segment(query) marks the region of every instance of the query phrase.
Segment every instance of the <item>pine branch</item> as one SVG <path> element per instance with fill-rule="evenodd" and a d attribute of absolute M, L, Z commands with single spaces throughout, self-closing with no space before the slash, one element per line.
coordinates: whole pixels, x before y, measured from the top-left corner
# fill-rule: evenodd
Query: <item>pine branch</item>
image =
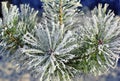
<path fill-rule="evenodd" d="M 19 48 L 19 45 L 22 49 L 23 45 L 19 42 L 21 41 L 17 41 L 19 40 L 13 36 L 8 30 L 5 30 L 5 31 L 8 37 L 9 35 L 10 39 L 10 40 L 14 42 Z M 4 29 L 6 26 L 8 28 L 7 24 L 5 27 L 4 25 Z"/>
<path fill-rule="evenodd" d="M 60 5 L 59 12 L 59 17 L 60 25 L 64 24 L 63 23 L 63 7 L 62 9 L 63 3 L 62 5 L 63 1 L 61 0 L 60 1 L 59 7 Z"/>
<path fill-rule="evenodd" d="M 14 50 L 10 49 L 5 49 L 6 52 L 7 50 L 7 54 L 5 53 L 3 49 L 0 54 L 1 54 L 7 58 L 10 56 L 10 59 L 14 62 L 18 64 L 22 65 L 21 69 L 25 67 L 30 71 L 30 73 L 39 78 L 40 81 L 72 81 L 72 79 L 75 75 L 75 74 L 80 72 L 87 73 L 94 73 L 94 75 L 99 75 L 103 73 L 110 68 L 114 68 L 116 66 L 118 59 L 118 55 L 120 52 L 120 25 L 119 23 L 120 19 L 116 18 L 113 13 L 109 12 L 106 15 L 106 4 L 104 8 L 100 5 L 99 4 L 98 9 L 94 9 L 91 13 L 91 16 L 82 15 L 82 19 L 80 14 L 76 12 L 77 4 L 78 0 L 52 0 L 50 1 L 46 0 L 42 0 L 46 2 L 44 2 L 44 10 L 43 17 L 40 23 L 38 23 L 36 18 L 37 12 L 36 12 L 32 9 L 31 9 L 26 5 L 22 5 L 21 8 L 21 12 L 17 11 L 19 10 L 15 6 L 11 6 L 9 11 L 7 7 L 6 6 L 6 2 L 3 6 L 3 21 L 0 21 L 0 30 L 2 31 L 0 34 L 1 38 L 1 43 L 3 43 L 3 48 L 7 47 L 19 46 L 20 47 Z M 15 52 L 10 53 L 11 50 Z"/>
<path fill-rule="evenodd" d="M 95 47 L 95 51 L 91 52 L 92 53 L 85 55 L 87 54 L 81 55 L 76 55 L 78 56 L 71 58 L 73 59 L 69 59 L 69 61 L 64 64 L 68 64 L 68 65 L 73 63 L 77 61 L 79 61 L 85 59 L 90 59 L 88 58 L 98 53 L 99 52 L 98 45 L 100 44 L 99 41 L 99 40 L 95 43 L 97 43 Z M 84 50 L 79 48 L 75 51 L 80 50 Z M 85 53 L 87 52 L 85 51 L 84 51 Z M 86 49 L 87 49 L 87 48 L 86 47 Z"/>
<path fill-rule="evenodd" d="M 31 33 L 37 23 L 37 21 L 36 17 L 38 12 L 36 11 L 33 10 L 35 9 L 31 9 L 28 5 L 22 5 L 20 6 L 21 12 L 19 12 L 18 8 L 16 6 L 10 5 L 9 10 L 6 5 L 8 4 L 6 2 L 2 2 L 2 6 L 3 10 L 2 8 L 3 14 L 3 18 L 1 22 L 0 20 L 1 25 L 0 23 L 1 27 L 0 25 L 1 34 L 0 32 L 1 39 L 0 37 L 1 40 L 2 46 L 3 47 L 1 51 L 1 55 L 2 55 L 7 58 L 11 57 L 12 54 L 13 56 L 16 52 L 18 50 L 24 46 L 24 42 L 22 41 L 22 37 L 27 31 L 31 31 Z M 8 54 L 6 53 L 7 51 L 8 53 Z M 11 60 L 13 59 L 11 58 L 10 58 Z M 3 50 L 5 51 L 2 51 Z"/>
<path fill-rule="evenodd" d="M 120 43 L 117 41 L 120 41 L 119 34 L 120 36 L 120 29 L 119 18 L 114 17 L 114 15 L 110 10 L 106 15 L 107 6 L 106 4 L 104 8 L 103 9 L 101 4 L 100 6 L 99 4 L 98 9 L 96 8 L 91 12 L 91 16 L 87 16 L 85 14 L 83 17 L 83 21 L 81 25 L 78 27 L 80 27 L 77 31 L 79 35 L 78 38 L 80 40 L 78 40 L 80 47 L 81 48 L 85 49 L 83 53 L 80 51 L 83 49 L 78 50 L 78 57 L 79 55 L 83 54 L 83 56 L 85 55 L 89 55 L 89 59 L 88 57 L 85 61 L 85 64 L 88 64 L 83 66 L 84 67 L 88 67 L 89 65 L 89 68 L 82 69 L 83 71 L 92 72 L 96 75 L 98 75 L 105 72 L 110 68 L 112 68 L 116 67 L 117 61 L 119 57 L 120 50 L 119 45 L 120 47 Z M 95 65 L 92 65 L 92 63 L 95 63 Z M 79 61 L 78 65 L 81 64 Z M 87 20 L 85 23 L 84 20 Z M 76 58 L 78 59 L 80 57 Z M 115 47 L 116 46 L 118 47 Z"/>
<path fill-rule="evenodd" d="M 67 65 L 74 63 L 74 60 L 76 63 L 76 61 L 84 59 L 88 59 L 89 56 L 92 56 L 90 55 L 86 55 L 82 56 L 78 56 L 74 57 L 71 59 L 70 58 L 68 62 L 65 62 L 65 64 L 69 64 Z"/>
<path fill-rule="evenodd" d="M 75 76 L 74 75 L 72 72 L 76 70 L 74 70 L 71 72 L 71 68 L 64 63 L 64 61 L 68 61 L 70 59 L 74 57 L 74 55 L 69 53 L 71 52 L 70 51 L 74 50 L 74 48 L 77 48 L 77 44 L 75 43 L 76 39 L 75 39 L 73 34 L 72 32 L 68 30 L 64 35 L 59 27 L 60 24 L 59 23 L 57 24 L 54 22 L 53 21 L 54 25 L 52 28 L 52 30 L 48 28 L 48 26 L 43 27 L 45 26 L 41 24 L 39 24 L 35 31 L 36 33 L 36 35 L 34 37 L 32 34 L 28 33 L 25 35 L 24 34 L 23 40 L 29 45 L 26 45 L 26 46 L 31 49 L 23 49 L 23 53 L 27 54 L 28 56 L 29 57 L 33 59 L 31 61 L 27 61 L 33 66 L 29 66 L 29 70 L 34 70 L 34 73 L 37 70 L 39 70 L 38 74 L 40 74 L 40 81 L 43 81 L 45 79 L 47 81 L 47 78 L 50 81 L 50 80 L 54 80 L 57 81 L 55 79 L 51 79 L 55 76 L 56 77 L 62 81 L 68 80 L 70 81 L 71 76 Z M 44 72 L 42 74 L 40 68 L 43 69 Z M 37 62 L 35 63 L 31 62 L 34 60 L 36 60 Z M 57 74 L 58 71 L 61 74 Z M 34 67 L 34 66 L 36 66 L 35 70 Z M 45 22 L 47 21 L 46 19 Z M 48 75 L 45 74 L 47 73 Z M 63 75 L 65 76 L 60 76 Z M 37 61 L 38 59 L 39 61 Z M 51 21 L 52 23 L 52 20 Z M 30 46 L 32 47 L 29 47 Z M 39 59 L 40 58 L 42 59 Z M 40 65 L 42 66 L 39 66 Z"/>

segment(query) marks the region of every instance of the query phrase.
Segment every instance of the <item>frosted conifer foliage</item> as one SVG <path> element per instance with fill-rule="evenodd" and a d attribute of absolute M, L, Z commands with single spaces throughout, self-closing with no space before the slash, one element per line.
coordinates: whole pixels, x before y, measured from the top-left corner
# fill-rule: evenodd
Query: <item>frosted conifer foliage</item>
<path fill-rule="evenodd" d="M 106 4 L 104 8 L 102 8 L 102 5 L 99 5 L 98 8 L 94 9 L 91 13 L 91 16 L 83 16 L 84 20 L 88 20 L 84 22 L 83 21 L 79 28 L 79 31 L 78 29 L 80 39 L 79 40 L 80 46 L 79 48 L 83 50 L 86 50 L 86 52 L 84 52 L 84 57 L 86 57 L 86 60 L 82 61 L 87 65 L 83 65 L 82 67 L 90 67 L 85 69 L 87 70 L 82 70 L 85 72 L 90 72 L 96 74 L 94 75 L 98 75 L 107 71 L 108 71 L 108 69 L 116 67 L 117 62 L 119 57 L 120 51 L 120 19 L 118 17 L 114 17 L 114 14 L 110 11 L 106 14 L 107 5 Z"/>
<path fill-rule="evenodd" d="M 0 24 L 0 29 L 1 33 L 0 34 L 1 38 L 0 39 L 1 41 L 0 46 L 2 46 L 2 49 L 0 49 L 0 55 L 2 55 L 7 58 L 9 58 L 9 54 L 14 56 L 14 54 L 18 49 L 23 47 L 24 46 L 24 42 L 22 41 L 22 37 L 26 32 L 27 31 L 31 31 L 31 29 L 34 29 L 34 25 L 35 26 L 37 22 L 37 18 L 36 17 L 38 12 L 36 11 L 33 10 L 35 9 L 31 9 L 28 5 L 21 5 L 20 7 L 20 11 L 17 7 L 17 6 L 10 5 L 9 9 L 7 6 L 7 2 L 2 2 L 2 7 L 3 19 L 1 19 Z"/>
<path fill-rule="evenodd" d="M 62 28 L 63 28 L 63 32 L 68 31 L 66 30 L 71 30 L 75 28 L 76 28 L 80 21 L 79 20 L 78 16 L 82 14 L 83 13 L 77 13 L 77 11 L 80 11 L 76 8 L 79 6 L 81 6 L 80 2 L 79 4 L 80 0 L 49 0 L 51 1 L 46 0 L 42 0 L 44 3 L 43 9 L 44 7 L 43 17 L 44 19 L 44 17 L 48 19 L 47 20 L 49 23 L 49 28 L 51 28 L 51 25 L 50 24 L 52 19 L 55 23 L 59 23 L 58 22 L 60 23 Z M 64 24 L 64 28 L 62 27 Z"/>
<path fill-rule="evenodd" d="M 1 18 L 0 23 L 0 28 L 1 34 L 0 32 L 1 41 L 0 45 L 2 48 L 0 51 L 0 55 L 4 56 L 4 58 L 9 59 L 14 63 L 18 65 L 18 69 L 22 69 L 27 68 L 31 74 L 39 79 L 39 81 L 72 81 L 72 79 L 76 75 L 82 72 L 83 73 L 94 73 L 94 75 L 98 75 L 103 73 L 107 71 L 111 68 L 115 67 L 119 57 L 120 49 L 120 22 L 119 18 L 115 17 L 113 13 L 111 12 L 106 12 L 107 5 L 103 8 L 99 4 L 98 9 L 94 9 L 89 17 L 83 14 L 77 12 L 78 2 L 78 0 L 42 0 L 44 3 L 44 10 L 40 23 L 38 23 L 36 16 L 37 16 L 37 12 L 25 5 L 21 5 L 21 7 L 20 12 L 16 6 L 12 6 L 8 9 L 5 2 L 5 4 L 3 4 L 3 21 Z"/>
<path fill-rule="evenodd" d="M 74 57 L 74 54 L 69 53 L 76 48 L 77 48 L 77 44 L 75 42 L 76 40 L 71 31 L 68 30 L 65 34 L 62 34 L 61 31 L 59 24 L 60 23 L 56 24 L 53 21 L 52 31 L 49 30 L 47 26 L 44 29 L 44 25 L 39 24 L 36 28 L 35 32 L 35 36 L 34 36 L 30 33 L 26 33 L 23 38 L 23 39 L 26 43 L 30 45 L 31 46 L 27 46 L 27 48 L 22 50 L 24 54 L 26 54 L 29 58 L 30 59 L 27 64 L 28 64 L 28 68 L 32 71 L 38 73 L 38 76 L 40 76 L 40 81 L 48 81 L 52 80 L 53 81 L 67 81 L 67 80 L 71 81 L 71 77 L 69 76 L 73 76 L 73 74 L 75 70 L 75 68 L 73 68 L 67 65 L 66 62 Z"/>

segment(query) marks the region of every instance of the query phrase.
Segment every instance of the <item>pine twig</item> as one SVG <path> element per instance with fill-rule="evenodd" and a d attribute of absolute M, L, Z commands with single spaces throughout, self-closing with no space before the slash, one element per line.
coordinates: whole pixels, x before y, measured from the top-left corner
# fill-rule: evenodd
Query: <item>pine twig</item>
<path fill-rule="evenodd" d="M 7 31 L 5 31 L 8 36 L 9 34 L 9 36 L 12 41 L 16 41 L 14 42 L 21 47 L 23 47 L 17 39 L 12 35 L 11 34 L 11 33 L 6 30 Z M 3 27 L 7 27 L 9 26 L 5 26 Z"/>
<path fill-rule="evenodd" d="M 59 12 L 59 17 L 60 25 L 64 24 L 63 23 L 63 13 L 62 4 L 63 6 L 62 2 L 63 4 L 62 0 L 60 0 L 60 2 L 59 7 L 60 5 Z"/>

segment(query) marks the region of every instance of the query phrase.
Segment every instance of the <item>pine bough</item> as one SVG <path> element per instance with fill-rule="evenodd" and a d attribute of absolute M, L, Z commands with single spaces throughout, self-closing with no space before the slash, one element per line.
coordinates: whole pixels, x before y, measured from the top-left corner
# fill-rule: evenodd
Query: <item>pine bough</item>
<path fill-rule="evenodd" d="M 72 81 L 72 79 L 76 74 L 83 73 L 92 73 L 95 75 L 101 75 L 101 74 L 106 72 L 111 68 L 117 67 L 116 66 L 117 62 L 119 58 L 120 50 L 120 22 L 119 18 L 114 16 L 114 15 L 115 14 L 110 11 L 106 13 L 107 5 L 103 9 L 101 5 L 99 5 L 98 10 L 96 7 L 89 16 L 87 16 L 81 12 L 78 12 L 77 8 L 79 5 L 77 0 L 51 0 L 49 3 L 47 0 L 43 0 L 44 2 L 44 10 L 42 18 L 40 22 L 37 21 L 37 14 L 38 12 L 33 9 L 29 8 L 29 6 L 25 5 L 21 5 L 20 11 L 16 6 L 11 5 L 9 9 L 6 7 L 6 3 L 3 3 L 3 19 L 0 20 L 0 36 L 1 40 L 0 44 L 1 48 L 0 53 L 6 60 L 18 64 L 18 69 L 27 68 L 33 76 L 39 78 L 39 81 Z M 59 6 L 61 2 L 62 6 Z M 58 10 L 62 9 L 62 11 Z"/>

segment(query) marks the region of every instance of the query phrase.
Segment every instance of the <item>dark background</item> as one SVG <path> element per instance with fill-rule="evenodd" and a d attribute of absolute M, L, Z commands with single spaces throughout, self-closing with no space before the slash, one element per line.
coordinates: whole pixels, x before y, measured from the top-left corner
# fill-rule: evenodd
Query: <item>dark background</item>
<path fill-rule="evenodd" d="M 94 9 L 94 7 L 98 5 L 100 3 L 104 5 L 105 3 L 109 4 L 108 10 L 109 9 L 111 9 L 115 14 L 120 16 L 120 0 L 81 0 L 81 4 L 83 5 L 82 10 L 84 8 L 88 8 L 90 10 Z M 35 9 L 35 10 L 39 10 L 41 13 L 43 11 L 42 6 L 42 2 L 39 0 L 0 0 L 0 2 L 3 1 L 7 1 L 12 4 L 17 5 L 19 8 L 20 4 L 29 4 L 30 6 L 31 7 Z M 2 16 L 1 12 L 1 8 L 0 11 L 0 16 Z M 0 9 L 1 7 L 1 2 L 0 4 Z"/>

